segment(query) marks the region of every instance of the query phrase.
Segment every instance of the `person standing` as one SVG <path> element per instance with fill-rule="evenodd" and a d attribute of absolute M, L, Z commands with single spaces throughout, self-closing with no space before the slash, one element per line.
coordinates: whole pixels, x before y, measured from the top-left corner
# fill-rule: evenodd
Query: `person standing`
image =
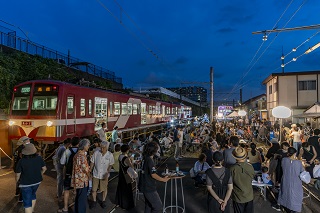
<path fill-rule="evenodd" d="M 78 137 L 73 137 L 71 143 L 71 147 L 70 147 L 67 149 L 65 151 L 60 160 L 60 164 L 64 166 L 65 167 L 64 170 L 65 175 L 64 178 L 64 184 L 63 182 L 64 188 L 64 204 L 63 208 L 58 210 L 58 212 L 62 212 L 63 213 L 68 212 L 68 204 L 69 200 L 70 190 L 73 190 L 73 187 L 71 187 L 71 181 L 73 169 L 73 159 L 75 155 L 78 151 L 79 139 Z"/>
<path fill-rule="evenodd" d="M 308 138 L 307 142 L 309 142 L 309 144 L 313 146 L 318 154 L 317 159 L 320 159 L 320 144 L 319 140 L 320 130 L 318 129 L 314 129 L 313 134 L 310 134 L 312 135 Z M 311 131 L 312 133 L 312 130 Z"/>
<path fill-rule="evenodd" d="M 236 164 L 231 166 L 230 170 L 233 181 L 233 189 L 232 196 L 234 211 L 236 213 L 254 213 L 253 200 L 253 194 L 252 181 L 254 177 L 255 173 L 253 168 L 251 164 L 246 163 L 247 153 L 245 149 L 241 147 L 237 147 L 232 153 L 236 160 Z"/>
<path fill-rule="evenodd" d="M 229 168 L 236 163 L 236 159 L 234 158 L 232 153 L 239 145 L 239 138 L 236 136 L 231 136 L 229 140 L 229 144 L 231 147 L 227 149 L 226 148 L 223 152 L 224 159 L 224 163 L 226 168 Z"/>
<path fill-rule="evenodd" d="M 153 159 L 153 158 L 157 152 L 159 147 L 158 146 L 155 142 L 149 142 L 151 143 L 146 144 L 144 148 L 142 165 L 142 169 L 139 181 L 139 191 L 140 191 L 144 194 L 145 202 L 145 208 L 144 212 L 147 213 L 162 213 L 163 211 L 163 207 L 162 202 L 156 189 L 156 181 L 167 182 L 170 178 L 166 176 L 167 177 L 160 177 L 157 173 Z"/>
<path fill-rule="evenodd" d="M 107 142 L 102 142 L 100 145 L 101 150 L 99 150 L 95 151 L 91 157 L 91 163 L 90 167 L 93 175 L 92 194 L 93 201 L 91 207 L 90 205 L 90 209 L 95 208 L 97 201 L 96 199 L 98 186 L 101 192 L 102 190 L 102 201 L 101 206 L 102 208 L 106 208 L 106 201 L 107 193 L 108 181 L 110 173 L 111 168 L 114 163 L 114 159 L 112 153 L 108 151 L 108 146 Z"/>
<path fill-rule="evenodd" d="M 278 203 L 283 206 L 286 212 L 301 212 L 302 208 L 303 195 L 303 191 L 302 182 L 300 178 L 300 173 L 304 171 L 304 169 L 301 161 L 296 159 L 296 154 L 297 150 L 293 147 L 289 147 L 288 152 L 288 157 L 282 159 L 282 164 L 283 174 L 281 182 L 279 195 L 278 198 Z"/>
<path fill-rule="evenodd" d="M 207 200 L 208 210 L 209 213 L 230 213 L 230 197 L 233 189 L 233 185 L 230 170 L 222 166 L 223 156 L 221 152 L 215 152 L 213 155 L 213 160 L 214 164 L 211 168 L 206 171 L 207 178 L 206 182 L 208 191 L 208 196 Z"/>
<path fill-rule="evenodd" d="M 61 158 L 65 151 L 69 147 L 70 143 L 70 139 L 66 139 L 57 149 L 54 156 L 53 157 L 53 163 L 55 167 L 55 169 L 57 173 L 57 196 L 59 201 L 61 201 L 62 197 L 63 189 L 63 168 L 65 166 L 60 163 Z"/>
<path fill-rule="evenodd" d="M 134 203 L 132 187 L 132 183 L 127 183 L 125 176 L 127 173 L 128 168 L 130 167 L 134 169 L 134 167 L 132 163 L 130 158 L 128 157 L 129 149 L 129 145 L 125 144 L 121 146 L 121 150 L 122 154 L 119 156 L 118 160 L 120 165 L 119 172 L 117 189 L 116 194 L 115 204 L 119 205 L 122 209 L 129 210 L 133 208 L 134 207 Z"/>
<path fill-rule="evenodd" d="M 19 180 L 19 188 L 20 186 L 23 201 L 25 210 L 25 213 L 30 213 L 34 212 L 34 208 L 36 203 L 36 193 L 38 188 L 40 184 L 43 179 L 43 174 L 46 170 L 46 165 L 42 158 L 37 154 L 37 150 L 33 144 L 29 143 L 24 145 L 24 149 L 22 151 L 22 157 L 18 163 L 16 169 L 16 180 Z"/>
<path fill-rule="evenodd" d="M 116 143 L 118 136 L 118 126 L 115 126 L 113 129 L 111 136 L 111 149 L 113 152 L 114 146 L 115 142 Z"/>
<path fill-rule="evenodd" d="M 177 125 L 176 128 L 174 131 L 173 137 L 173 141 L 175 145 L 175 160 L 178 161 L 180 156 L 180 145 L 179 147 L 180 137 L 181 137 L 179 133 L 180 129 L 179 125 L 178 127 Z"/>
<path fill-rule="evenodd" d="M 90 141 L 87 139 L 82 139 L 81 141 L 80 139 L 78 151 L 75 155 L 73 159 L 73 170 L 72 175 L 71 186 L 75 188 L 76 189 L 75 206 L 75 213 L 84 213 L 86 212 L 87 202 L 87 194 L 89 182 L 90 174 L 90 168 L 87 159 L 86 153 L 88 152 L 90 145 Z"/>
<path fill-rule="evenodd" d="M 12 167 L 14 172 L 17 173 L 16 170 L 17 165 L 20 160 L 22 157 L 22 151 L 25 145 L 30 143 L 30 138 L 26 136 L 22 136 L 18 141 L 17 143 L 17 147 L 13 155 Z M 18 202 L 23 202 L 21 193 L 20 192 L 19 184 L 19 180 L 16 179 L 16 189 L 15 196 L 19 196 Z M 17 175 L 14 176 L 17 177 Z"/>

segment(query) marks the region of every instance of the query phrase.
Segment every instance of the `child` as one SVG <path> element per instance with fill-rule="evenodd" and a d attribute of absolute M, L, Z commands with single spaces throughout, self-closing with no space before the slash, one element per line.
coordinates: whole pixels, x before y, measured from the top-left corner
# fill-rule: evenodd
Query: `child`
<path fill-rule="evenodd" d="M 272 182 L 270 177 L 268 173 L 268 167 L 262 167 L 262 179 L 264 184 L 268 184 L 273 185 L 273 182 Z"/>

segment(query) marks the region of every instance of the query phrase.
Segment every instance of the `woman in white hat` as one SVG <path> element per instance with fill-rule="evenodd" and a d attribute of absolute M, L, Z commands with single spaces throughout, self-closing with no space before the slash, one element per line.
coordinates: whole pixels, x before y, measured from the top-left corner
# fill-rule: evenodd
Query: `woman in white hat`
<path fill-rule="evenodd" d="M 45 163 L 42 158 L 37 154 L 37 150 L 33 144 L 27 143 L 22 151 L 22 158 L 18 163 L 16 169 L 16 179 L 20 181 L 19 186 L 21 190 L 23 202 L 24 203 L 25 213 L 30 213 L 34 212 L 34 208 L 36 203 L 36 192 L 40 184 L 43 179 L 42 174 L 46 171 L 46 167 Z"/>

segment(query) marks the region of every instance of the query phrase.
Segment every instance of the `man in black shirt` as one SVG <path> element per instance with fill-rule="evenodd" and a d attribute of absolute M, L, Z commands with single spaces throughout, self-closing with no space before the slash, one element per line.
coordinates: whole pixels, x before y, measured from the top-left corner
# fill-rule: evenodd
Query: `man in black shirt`
<path fill-rule="evenodd" d="M 147 144 L 146 143 L 143 154 L 144 156 L 142 164 L 142 169 L 139 181 L 139 190 L 144 193 L 145 203 L 145 213 L 162 213 L 163 207 L 162 202 L 156 189 L 156 180 L 163 182 L 167 182 L 169 180 L 168 176 L 163 178 L 158 175 L 154 163 L 153 158 L 157 152 L 158 148 L 159 148 L 157 144 L 155 142 L 151 142 Z"/>
<path fill-rule="evenodd" d="M 308 138 L 308 142 L 310 145 L 314 147 L 317 153 L 317 159 L 320 159 L 320 147 L 319 138 L 320 130 L 318 129 L 314 129 L 313 136 L 312 136 Z"/>

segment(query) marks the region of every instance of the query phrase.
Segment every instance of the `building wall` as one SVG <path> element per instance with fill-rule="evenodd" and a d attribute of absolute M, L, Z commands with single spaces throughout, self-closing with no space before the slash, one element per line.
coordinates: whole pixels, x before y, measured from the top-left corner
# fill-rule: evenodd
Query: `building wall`
<path fill-rule="evenodd" d="M 296 76 L 278 76 L 279 82 L 278 81 L 279 95 L 279 102 L 273 107 L 278 106 L 285 106 L 291 108 L 297 106 L 297 80 Z"/>
<path fill-rule="evenodd" d="M 316 88 L 316 90 L 302 90 L 298 91 L 298 106 L 307 107 L 317 102 L 317 89 L 319 88 Z M 298 77 L 298 81 L 315 80 L 317 81 L 317 75 L 299 75 Z M 298 85 L 298 82 L 297 83 Z"/>

